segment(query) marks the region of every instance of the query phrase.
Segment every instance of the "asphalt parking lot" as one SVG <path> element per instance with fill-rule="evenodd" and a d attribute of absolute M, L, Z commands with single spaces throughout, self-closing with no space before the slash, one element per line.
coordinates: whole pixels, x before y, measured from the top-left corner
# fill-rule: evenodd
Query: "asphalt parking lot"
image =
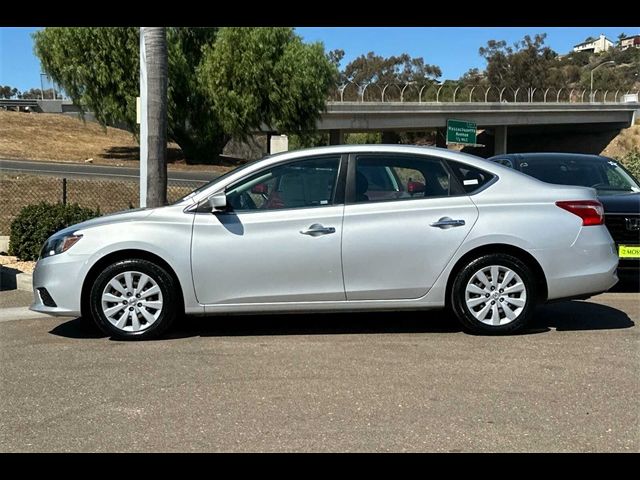
<path fill-rule="evenodd" d="M 188 318 L 166 339 L 140 343 L 120 342 L 87 333 L 76 318 L 43 318 L 0 321 L 1 387 L 0 451 L 7 452 L 57 451 L 152 452 L 164 451 L 285 452 L 424 452 L 640 452 L 640 335 L 640 294 L 617 290 L 585 301 L 561 302 L 540 307 L 531 328 L 521 336 L 483 337 L 462 333 L 452 317 L 435 312 Z"/>

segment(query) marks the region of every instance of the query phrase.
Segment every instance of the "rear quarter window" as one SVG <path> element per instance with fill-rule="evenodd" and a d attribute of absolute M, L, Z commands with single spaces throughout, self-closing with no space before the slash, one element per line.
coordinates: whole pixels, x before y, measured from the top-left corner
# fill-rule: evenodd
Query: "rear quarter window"
<path fill-rule="evenodd" d="M 465 192 L 468 194 L 472 194 L 481 190 L 490 184 L 494 180 L 495 175 L 484 170 L 468 165 L 459 162 L 447 160 L 449 166 Z"/>

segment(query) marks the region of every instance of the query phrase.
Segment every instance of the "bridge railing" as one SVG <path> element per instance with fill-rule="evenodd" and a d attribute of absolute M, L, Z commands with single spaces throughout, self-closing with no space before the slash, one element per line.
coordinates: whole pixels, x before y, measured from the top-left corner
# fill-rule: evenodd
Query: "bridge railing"
<path fill-rule="evenodd" d="M 592 92 L 588 89 L 569 87 L 526 87 L 512 88 L 493 86 L 480 86 L 457 84 L 420 84 L 413 82 L 405 84 L 391 83 L 382 84 L 378 83 L 358 84 L 354 82 L 347 82 L 334 88 L 329 97 L 328 101 L 341 102 L 382 103 L 387 102 L 436 103 L 450 103 L 467 102 L 490 103 L 496 102 L 507 103 L 617 103 L 626 95 L 631 94 L 640 95 L 640 90 L 627 90 L 619 89 L 603 90 L 599 89 Z"/>

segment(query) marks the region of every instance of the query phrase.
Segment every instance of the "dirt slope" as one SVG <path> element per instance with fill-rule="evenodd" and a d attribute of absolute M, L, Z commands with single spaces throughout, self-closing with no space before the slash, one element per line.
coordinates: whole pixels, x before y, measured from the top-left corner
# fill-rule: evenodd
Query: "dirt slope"
<path fill-rule="evenodd" d="M 139 163 L 139 147 L 133 135 L 128 131 L 109 127 L 105 128 L 94 122 L 84 121 L 77 118 L 59 114 L 29 113 L 0 110 L 0 158 L 99 164 L 117 166 L 137 167 Z M 203 165 L 187 166 L 180 148 L 171 142 L 168 146 L 168 160 L 170 169 L 188 169 L 225 172 L 229 167 Z"/>

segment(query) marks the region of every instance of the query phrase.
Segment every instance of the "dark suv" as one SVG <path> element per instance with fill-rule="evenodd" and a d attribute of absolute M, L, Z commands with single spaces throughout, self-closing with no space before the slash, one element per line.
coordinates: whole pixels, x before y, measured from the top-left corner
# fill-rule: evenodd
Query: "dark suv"
<path fill-rule="evenodd" d="M 640 184 L 636 178 L 617 161 L 603 156 L 567 153 L 520 153 L 498 155 L 488 159 L 532 176 L 547 183 L 583 186 L 595 188 L 605 211 L 605 222 L 617 246 L 620 259 L 618 272 L 620 276 L 632 275 L 637 278 L 640 274 Z"/>

